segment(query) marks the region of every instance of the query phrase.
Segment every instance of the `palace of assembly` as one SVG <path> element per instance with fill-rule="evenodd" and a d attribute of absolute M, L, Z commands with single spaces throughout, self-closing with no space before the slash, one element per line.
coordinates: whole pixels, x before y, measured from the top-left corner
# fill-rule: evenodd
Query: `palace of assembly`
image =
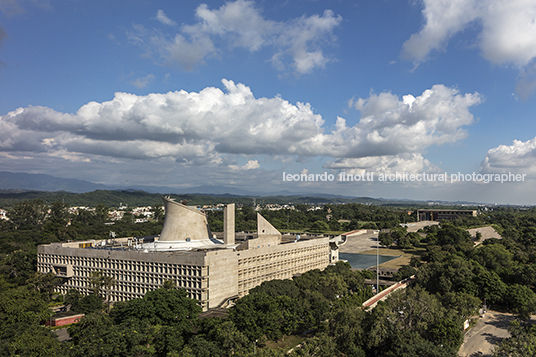
<path fill-rule="evenodd" d="M 232 301 L 247 294 L 249 290 L 268 280 L 289 278 L 312 269 L 323 269 L 339 259 L 338 248 L 344 242 L 341 238 L 284 236 L 259 214 L 257 214 L 257 233 L 235 233 L 235 204 L 228 204 L 224 209 L 224 235 L 213 234 L 209 229 L 206 215 L 193 207 L 186 206 L 168 198 L 163 198 L 166 215 L 163 228 L 159 237 L 144 238 L 120 238 L 47 244 L 38 246 L 38 271 L 42 273 L 52 272 L 63 279 L 57 291 L 64 294 L 70 289 L 76 289 L 85 295 L 91 292 L 89 281 L 92 272 L 100 271 L 114 279 L 115 283 L 108 294 L 111 301 L 122 301 L 142 297 L 146 292 L 161 287 L 164 281 L 171 280 L 179 287 L 188 291 L 190 297 L 198 301 L 203 310 L 227 306 Z"/>

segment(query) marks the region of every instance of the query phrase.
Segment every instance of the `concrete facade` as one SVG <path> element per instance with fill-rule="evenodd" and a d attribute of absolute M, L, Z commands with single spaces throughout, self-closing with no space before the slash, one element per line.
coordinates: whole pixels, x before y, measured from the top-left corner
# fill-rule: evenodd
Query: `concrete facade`
<path fill-rule="evenodd" d="M 168 199 L 164 199 L 166 211 L 166 217 L 159 241 L 187 241 L 209 239 L 211 236 L 206 216 L 195 208 L 189 207 L 177 202 Z"/>
<path fill-rule="evenodd" d="M 109 294 L 111 301 L 121 301 L 142 297 L 146 292 L 159 288 L 167 279 L 176 282 L 177 286 L 187 290 L 191 298 L 198 300 L 203 310 L 225 306 L 232 300 L 247 294 L 249 290 L 267 280 L 291 278 L 295 275 L 313 269 L 324 269 L 328 264 L 337 262 L 339 240 L 322 237 L 312 239 L 292 240 L 282 244 L 281 234 L 259 214 L 257 235 L 239 244 L 235 244 L 234 225 L 234 204 L 226 206 L 225 210 L 223 242 L 210 235 L 205 215 L 188 207 L 165 198 L 166 216 L 161 236 L 153 242 L 142 242 L 135 238 L 95 240 L 80 242 L 54 243 L 38 246 L 38 271 L 44 273 L 53 272 L 64 280 L 57 292 L 64 294 L 73 287 L 85 295 L 91 292 L 89 281 L 92 272 L 100 271 L 114 279 L 115 283 Z"/>

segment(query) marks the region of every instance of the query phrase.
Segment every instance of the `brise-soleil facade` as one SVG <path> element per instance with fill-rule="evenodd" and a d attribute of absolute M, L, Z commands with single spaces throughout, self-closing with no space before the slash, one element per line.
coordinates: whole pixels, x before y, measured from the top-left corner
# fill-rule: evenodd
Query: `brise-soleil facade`
<path fill-rule="evenodd" d="M 235 204 L 229 204 L 224 209 L 224 235 L 218 239 L 216 234 L 211 233 L 204 213 L 168 198 L 163 198 L 166 214 L 164 225 L 159 237 L 109 239 L 45 244 L 38 247 L 38 271 L 42 273 L 52 272 L 63 279 L 57 291 L 64 294 L 73 287 L 85 295 L 91 293 L 90 278 L 92 272 L 100 271 L 113 278 L 115 283 L 108 294 L 110 301 L 122 301 L 142 297 L 146 292 L 161 287 L 166 280 L 174 281 L 178 287 L 187 290 L 191 298 L 198 300 L 203 310 L 228 306 L 230 302 L 248 293 L 250 289 L 272 279 L 287 279 L 312 269 L 322 269 L 338 260 L 338 247 L 343 242 L 340 238 L 284 236 L 259 214 L 257 214 L 258 229 L 256 234 L 235 233 Z"/>

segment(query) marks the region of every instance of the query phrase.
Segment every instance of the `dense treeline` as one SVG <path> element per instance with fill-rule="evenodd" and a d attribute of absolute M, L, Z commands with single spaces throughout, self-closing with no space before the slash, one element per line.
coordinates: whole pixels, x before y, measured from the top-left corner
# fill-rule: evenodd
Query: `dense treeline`
<path fill-rule="evenodd" d="M 382 207 L 351 203 L 342 205 L 326 204 L 319 209 L 312 209 L 311 205 L 299 204 L 293 209 L 269 210 L 260 210 L 259 213 L 264 217 L 276 228 L 283 231 L 308 231 L 314 233 L 349 231 L 359 229 L 380 229 L 397 227 L 400 223 L 415 222 L 416 214 L 409 215 L 407 210 L 394 209 L 390 207 Z M 241 231 L 256 231 L 257 212 L 250 206 L 245 206 L 236 212 L 236 230 Z M 207 214 L 210 227 L 214 231 L 223 231 L 223 211 L 208 211 Z"/>
<path fill-rule="evenodd" d="M 193 205 L 211 205 L 221 203 L 233 203 L 251 205 L 255 199 L 258 204 L 287 204 L 291 202 L 297 204 L 320 204 L 329 203 L 333 204 L 348 203 L 357 203 L 381 205 L 385 204 L 389 205 L 391 201 L 384 201 L 366 197 L 350 198 L 335 196 L 324 197 L 306 196 L 279 196 L 253 197 L 228 194 L 216 195 L 194 194 L 158 194 L 141 191 L 119 190 L 97 190 L 85 193 L 74 193 L 62 191 L 51 192 L 47 191 L 32 191 L 14 192 L 10 190 L 0 190 L 0 208 L 9 208 L 22 201 L 41 199 L 49 203 L 57 201 L 61 201 L 71 206 L 83 206 L 94 207 L 101 204 L 111 207 L 117 207 L 122 203 L 132 207 L 153 205 L 162 203 L 161 196 L 170 196 L 178 201 L 188 201 Z"/>
<path fill-rule="evenodd" d="M 97 205 L 94 210 L 79 209 L 77 214 L 69 214 L 67 204 L 58 201 L 48 204 L 39 198 L 31 201 L 22 201 L 11 208 L 8 212 L 8 220 L 0 220 L 0 251 L 4 254 L 20 250 L 34 253 L 37 245 L 70 240 L 103 239 L 109 237 L 110 231 L 115 232 L 117 237 L 142 236 L 156 235 L 160 233 L 163 223 L 162 219 L 144 223 L 133 224 L 133 217 L 131 212 L 126 212 L 122 220 L 114 221 L 112 225 L 105 225 L 108 220 L 109 207 L 102 205 Z M 160 207 L 155 205 L 154 211 L 158 214 Z"/>

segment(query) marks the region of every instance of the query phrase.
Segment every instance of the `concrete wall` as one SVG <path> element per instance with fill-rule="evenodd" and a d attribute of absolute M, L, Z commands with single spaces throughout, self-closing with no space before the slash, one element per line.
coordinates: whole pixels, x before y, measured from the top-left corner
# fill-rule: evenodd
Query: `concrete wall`
<path fill-rule="evenodd" d="M 233 203 L 225 206 L 224 211 L 224 233 L 223 231 L 224 244 L 235 244 L 235 204 Z"/>
<path fill-rule="evenodd" d="M 263 217 L 258 213 L 257 214 L 257 228 L 258 234 L 259 236 L 264 235 L 277 235 L 281 236 L 281 233 L 274 227 Z"/>
<path fill-rule="evenodd" d="M 194 209 L 169 199 L 163 198 L 166 213 L 164 225 L 160 237 L 159 241 L 182 241 L 208 239 L 211 237 L 206 216 L 202 213 Z"/>
<path fill-rule="evenodd" d="M 62 326 L 75 323 L 80 321 L 85 315 L 83 314 L 79 314 L 70 316 L 62 317 L 54 317 L 47 321 L 46 321 L 45 325 L 54 327 L 58 326 Z"/>
<path fill-rule="evenodd" d="M 207 252 L 205 259 L 205 263 L 208 268 L 208 302 L 208 308 L 213 308 L 217 307 L 229 297 L 238 296 L 238 262 L 237 253 L 232 250 L 219 250 Z"/>

